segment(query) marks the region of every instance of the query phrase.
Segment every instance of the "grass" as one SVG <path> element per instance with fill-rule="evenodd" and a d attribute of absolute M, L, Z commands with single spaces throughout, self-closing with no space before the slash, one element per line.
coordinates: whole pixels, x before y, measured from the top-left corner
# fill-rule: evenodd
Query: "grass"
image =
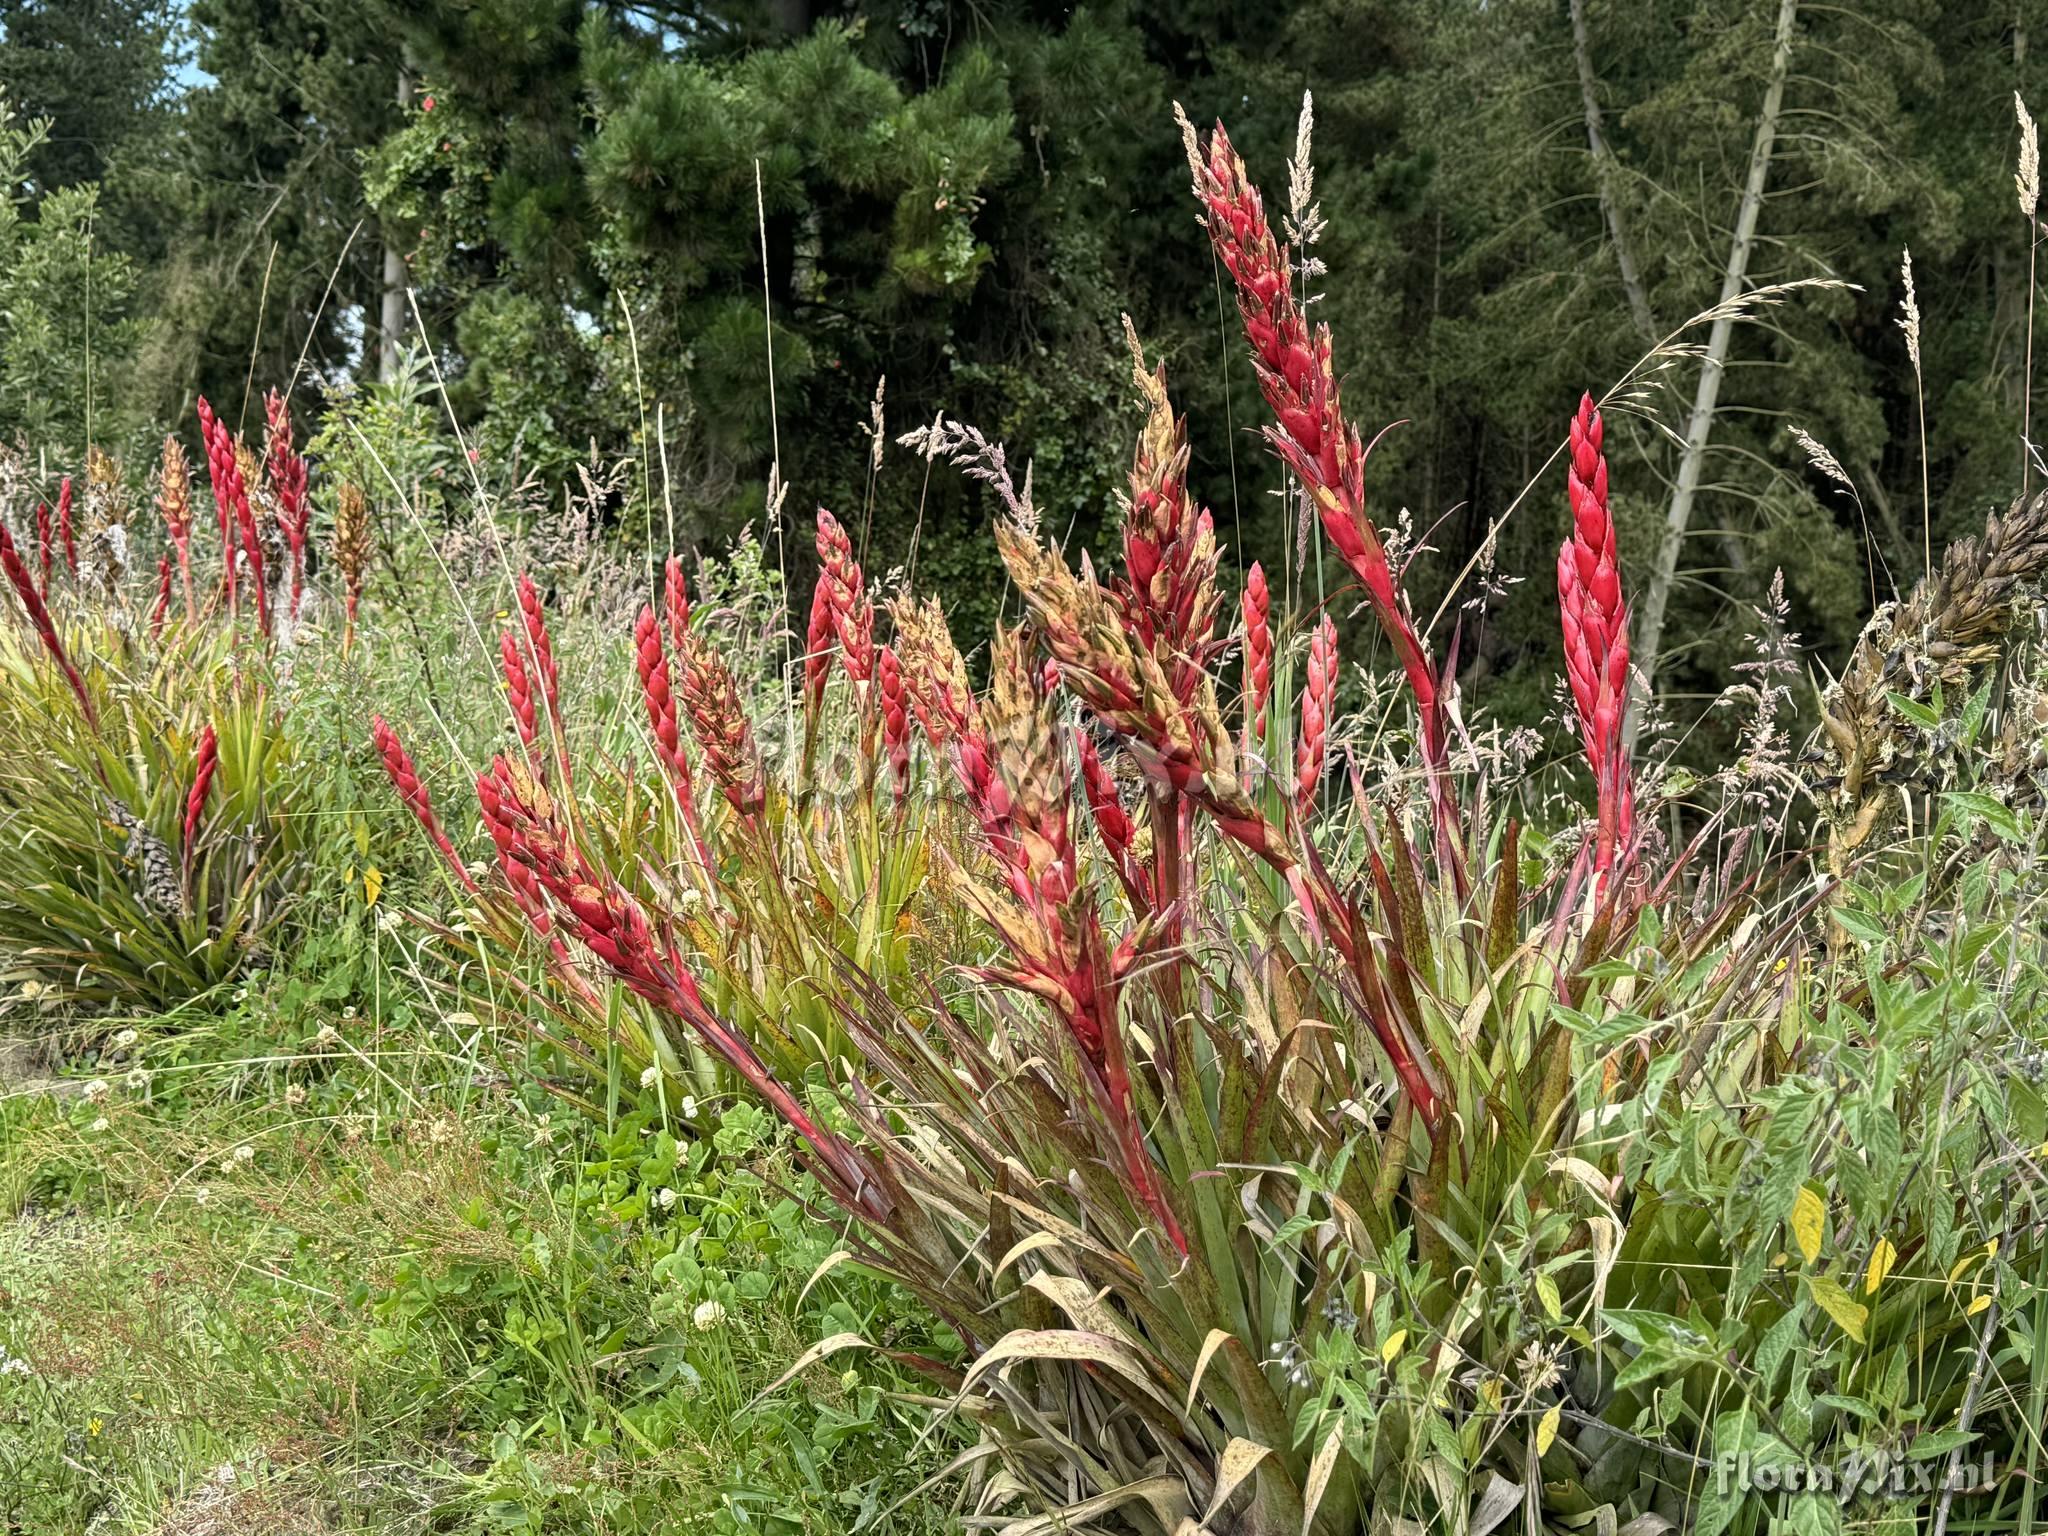
<path fill-rule="evenodd" d="M 711 1139 L 680 1145 L 652 1112 L 626 1111 L 608 1128 L 586 1124 L 470 1052 L 425 1048 L 410 1020 L 338 1017 L 286 1044 L 261 986 L 214 1024 L 101 1050 L 55 1094 L 16 1087 L 0 1106 L 0 1187 L 10 1211 L 0 1243 L 0 1527 L 13 1531 L 840 1531 L 904 1496 L 941 1461 L 946 1439 L 924 1443 L 886 1365 L 859 1363 L 749 1405 L 821 1330 L 930 1340 L 930 1327 L 881 1286 L 844 1266 L 803 1290 L 831 1243 L 783 1190 L 804 1187 L 765 1117 L 736 1105 Z"/>

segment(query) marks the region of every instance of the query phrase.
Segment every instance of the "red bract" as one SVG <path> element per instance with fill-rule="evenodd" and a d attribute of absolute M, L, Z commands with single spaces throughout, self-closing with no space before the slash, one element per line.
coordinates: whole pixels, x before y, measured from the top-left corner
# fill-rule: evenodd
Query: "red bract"
<path fill-rule="evenodd" d="M 231 602 L 236 595 L 238 583 L 234 530 L 239 536 L 240 551 L 246 559 L 255 593 L 259 628 L 269 633 L 268 593 L 261 545 L 242 472 L 238 463 L 234 440 L 202 395 L 197 404 L 208 457 L 209 471 L 220 518 L 227 571 L 227 587 Z"/>
<path fill-rule="evenodd" d="M 513 902 L 532 927 L 566 963 L 569 956 L 554 928 L 541 879 L 531 859 L 532 836 L 524 829 L 533 819 L 532 804 L 547 805 L 536 781 L 523 780 L 532 785 L 524 800 L 510 792 L 512 773 L 500 757 L 490 772 L 478 774 L 476 789 L 486 831 L 491 838 Z"/>
<path fill-rule="evenodd" d="M 58 533 L 68 570 L 75 577 L 78 573 L 79 565 L 73 525 L 73 481 L 69 475 L 61 479 L 57 512 Z"/>
<path fill-rule="evenodd" d="M 1297 796 L 1304 813 L 1313 806 L 1318 786 L 1322 778 L 1338 668 L 1336 627 L 1326 614 L 1313 635 L 1308 654 L 1305 685 L 1301 699 L 1299 737 L 1296 758 Z"/>
<path fill-rule="evenodd" d="M 1249 569 L 1240 603 L 1244 640 L 1242 691 L 1245 735 L 1248 745 L 1264 742 L 1267 710 L 1272 684 L 1273 642 L 1270 620 L 1270 594 L 1262 565 L 1255 562 Z"/>
<path fill-rule="evenodd" d="M 689 834 L 703 856 L 691 771 L 681 744 L 671 683 L 670 666 L 662 643 L 661 627 L 652 604 L 643 605 L 636 622 L 633 639 L 635 664 L 657 757 Z"/>
<path fill-rule="evenodd" d="M 1617 544 L 1608 495 L 1608 472 L 1603 450 L 1604 422 L 1590 394 L 1585 394 L 1569 430 L 1568 489 L 1574 531 L 1558 551 L 1558 587 L 1567 670 L 1587 759 L 1595 780 L 1599 808 L 1594 867 L 1604 876 L 1613 864 L 1617 846 L 1626 847 L 1633 836 L 1632 778 L 1623 743 L 1622 727 L 1629 686 L 1627 614 L 1619 577 Z"/>
<path fill-rule="evenodd" d="M 900 802 L 908 791 L 910 764 L 909 713 L 900 660 L 895 650 L 885 645 L 878 650 L 877 675 L 880 696 L 884 746 L 890 766 L 894 796 Z"/>
<path fill-rule="evenodd" d="M 530 575 L 522 572 L 517 589 L 517 598 L 529 646 L 540 676 L 543 692 L 551 719 L 559 719 L 559 687 L 557 667 L 554 659 L 541 596 Z"/>
<path fill-rule="evenodd" d="M 739 698 L 736 683 L 724 659 L 710 645 L 694 640 L 681 655 L 680 696 L 709 771 L 732 808 L 751 823 L 765 805 L 766 787 L 765 767 Z"/>
<path fill-rule="evenodd" d="M 219 424 L 208 400 L 202 395 L 197 399 L 196 412 L 201 426 L 202 446 L 207 462 L 210 487 L 216 510 L 219 537 L 222 545 L 224 564 L 223 581 L 230 603 L 235 599 L 237 587 L 234 548 L 229 536 L 231 514 L 224 476 L 235 468 L 231 445 L 223 452 L 216 449 L 216 436 Z"/>
<path fill-rule="evenodd" d="M 803 662 L 807 749 L 823 699 L 830 672 L 832 649 L 835 639 L 831 589 L 822 574 L 815 586 L 808 618 Z"/>
<path fill-rule="evenodd" d="M 1424 757 L 1434 772 L 1444 769 L 1448 743 L 1444 710 L 1434 667 L 1415 628 L 1404 594 L 1366 509 L 1363 481 L 1365 450 L 1356 428 L 1344 417 L 1327 324 L 1311 332 L 1293 290 L 1287 251 L 1276 242 L 1264 215 L 1261 197 L 1219 123 L 1211 137 L 1207 156 L 1192 155 L 1196 190 L 1216 252 L 1235 283 L 1239 310 L 1262 391 L 1277 420 L 1265 435 L 1309 495 L 1329 539 L 1368 595 L 1375 616 L 1391 642 L 1417 704 Z"/>
<path fill-rule="evenodd" d="M 1147 419 L 1136 444 L 1123 523 L 1124 579 L 1114 591 L 1135 640 L 1151 651 L 1167 673 L 1176 696 L 1185 703 L 1201 683 L 1213 649 L 1214 624 L 1218 601 L 1214 580 L 1218 558 L 1211 515 L 1194 504 L 1185 485 L 1189 455 L 1185 424 L 1171 409 L 1163 366 L 1149 372 L 1126 320 L 1134 362 L 1133 377 L 1148 407 Z"/>
<path fill-rule="evenodd" d="M 476 886 L 439 821 L 427 792 L 417 775 L 410 757 L 396 732 L 381 715 L 373 715 L 371 722 L 372 738 L 386 772 L 401 800 L 426 832 L 451 870 L 466 888 L 474 891 Z"/>
<path fill-rule="evenodd" d="M 183 858 L 189 871 L 203 815 L 218 764 L 218 737 L 213 725 L 209 722 L 204 728 L 197 747 L 193 779 L 187 795 L 183 825 Z"/>
<path fill-rule="evenodd" d="M 81 676 L 71 661 L 51 618 L 47 606 L 4 523 L 0 523 L 0 565 L 14 589 L 33 628 L 47 652 L 58 666 L 78 700 L 87 722 L 97 730 L 96 711 Z"/>
<path fill-rule="evenodd" d="M 305 562 L 304 557 L 312 507 L 307 490 L 307 466 L 293 446 L 293 428 L 287 401 L 274 389 L 266 395 L 266 468 L 278 505 L 279 522 L 287 540 L 291 559 L 289 613 L 296 620 L 302 598 Z"/>
<path fill-rule="evenodd" d="M 517 636 L 512 631 L 504 631 L 500 638 L 501 671 L 505 682 L 507 697 L 522 744 L 528 751 L 529 759 L 533 758 L 538 736 L 538 717 L 532 685 Z"/>
<path fill-rule="evenodd" d="M 1135 855 L 1136 827 L 1124 805 L 1117 784 L 1103 762 L 1093 737 L 1084 730 L 1076 736 L 1084 792 L 1096 830 L 1138 912 L 1149 911 L 1153 905 L 1147 872 Z"/>
<path fill-rule="evenodd" d="M 890 1200 L 879 1169 L 869 1154 L 823 1127 L 768 1067 L 750 1043 L 710 1010 L 693 975 L 663 936 L 657 934 L 638 901 L 590 862 L 563 829 L 542 786 L 519 766 L 499 757 L 477 781 L 479 800 L 509 878 L 544 892 L 571 919 L 577 936 L 618 979 L 648 1002 L 678 1017 L 808 1144 L 813 1169 L 847 1208 L 879 1219 L 888 1213 Z"/>
<path fill-rule="evenodd" d="M 832 513 L 822 508 L 817 513 L 816 544 L 821 564 L 820 587 L 826 591 L 833 639 L 837 639 L 848 676 L 855 684 L 867 683 L 873 672 L 873 609 L 865 591 L 863 575 L 847 533 Z"/>
<path fill-rule="evenodd" d="M 681 560 L 672 553 L 667 559 L 665 569 L 665 600 L 669 645 L 679 651 L 688 639 L 690 607 Z"/>

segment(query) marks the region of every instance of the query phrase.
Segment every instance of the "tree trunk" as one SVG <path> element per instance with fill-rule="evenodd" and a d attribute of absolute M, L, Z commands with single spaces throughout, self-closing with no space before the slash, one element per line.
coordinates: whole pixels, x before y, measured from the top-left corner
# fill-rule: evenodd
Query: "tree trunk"
<path fill-rule="evenodd" d="M 1576 62 L 1590 154 L 1594 164 L 1600 202 L 1608 227 L 1632 320 L 1646 341 L 1653 344 L 1660 338 L 1638 267 L 1622 221 L 1619 201 L 1618 166 L 1605 141 L 1584 11 L 1584 0 L 1571 0 L 1570 6 Z"/>
<path fill-rule="evenodd" d="M 387 229 L 383 256 L 378 333 L 378 379 L 387 384 L 396 378 L 399 368 L 400 346 L 406 327 L 408 272 L 400 250 Z M 401 111 L 410 105 L 413 87 L 410 69 L 402 64 L 399 71 L 396 99 Z"/>
<path fill-rule="evenodd" d="M 1733 313 L 1723 313 L 1712 322 L 1694 403 L 1686 425 L 1684 446 L 1664 529 L 1645 591 L 1634 638 L 1635 664 L 1653 690 L 1668 599 L 1677 574 L 1681 548 L 1699 490 L 1734 322 Z M 1735 224 L 1719 301 L 1725 312 L 1743 292 L 1768 176 L 1791 56 L 1798 0 L 1781 0 L 1765 93 L 1758 113 L 1746 181 Z M 1632 712 L 1625 727 L 1631 746 L 1643 712 Z"/>

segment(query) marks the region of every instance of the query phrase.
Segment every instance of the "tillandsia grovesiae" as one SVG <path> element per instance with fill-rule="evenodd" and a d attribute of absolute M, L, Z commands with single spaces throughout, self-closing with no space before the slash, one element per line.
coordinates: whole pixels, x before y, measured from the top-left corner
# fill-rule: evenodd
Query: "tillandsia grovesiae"
<path fill-rule="evenodd" d="M 1284 1529 L 1309 1529 L 1291 1419 L 1315 1328 L 1378 1326 L 1319 1269 L 1342 1246 L 1412 1247 L 1438 1277 L 1458 1269 L 1444 1235 L 1469 1189 L 1466 1147 L 1513 1139 L 1506 1180 L 1542 1179 L 1575 1132 L 1573 1034 L 1543 1009 L 1584 1001 L 1631 881 L 1632 792 L 1618 740 L 1627 664 L 1625 615 L 1596 413 L 1571 426 L 1573 527 L 1559 571 L 1575 671 L 1596 683 L 1580 725 L 1602 800 L 1601 901 L 1559 919 L 1524 889 L 1516 821 L 1485 812 L 1482 777 L 1447 751 L 1456 722 L 1387 545 L 1364 512 L 1364 441 L 1341 409 L 1327 330 L 1310 332 L 1254 190 L 1220 129 L 1196 177 L 1276 422 L 1268 435 L 1395 647 L 1422 772 L 1368 779 L 1338 726 L 1341 607 L 1287 613 L 1255 565 L 1235 595 L 1223 582 L 1213 519 L 1190 492 L 1187 435 L 1165 380 L 1132 343 L 1138 422 L 1114 570 L 1069 560 L 1007 477 L 999 445 L 954 428 L 1007 507 L 994 536 L 1024 614 L 989 637 L 990 685 L 978 692 L 940 604 L 899 590 L 877 611 L 846 526 L 821 510 L 803 668 L 777 702 L 806 711 L 806 757 L 763 761 L 735 657 L 684 610 L 677 562 L 632 621 L 632 662 L 654 757 L 672 790 L 709 782 L 686 839 L 628 771 L 598 773 L 573 799 L 565 771 L 508 750 L 474 779 L 496 869 L 476 883 L 477 932 L 545 936 L 547 970 L 567 988 L 613 987 L 594 1041 L 641 1007 L 788 1123 L 824 1189 L 854 1217 L 847 1250 L 905 1280 L 969 1338 L 968 1386 L 1005 1361 L 1101 1365 L 1067 1335 L 1109 1340 L 1144 1385 L 1155 1357 L 1230 1385 L 1165 1401 L 1159 1434 L 1204 1441 L 1255 1434 L 1292 1481 Z M 1228 1343 L 1266 1328 L 1259 1288 L 1296 1283 L 1241 1258 L 1303 1229 L 1323 1233 L 1281 1311 L 1297 1354 L 1278 1385 Z M 527 640 L 501 656 L 522 742 L 538 741 L 540 703 L 559 720 L 532 581 L 520 577 Z M 834 699 L 845 699 L 867 770 L 848 797 L 807 796 L 809 733 Z M 885 861 L 926 813 L 941 912 L 934 923 L 876 899 Z M 380 727 L 380 749 L 399 793 L 455 865 L 409 760 Z M 1306 1168 L 1341 1190 L 1275 1197 L 1268 1183 Z M 1114 1369 L 1045 1373 L 1050 1390 L 1094 1391 Z M 1306 673 L 1276 697 L 1276 661 L 1305 639 Z M 1219 699 L 1230 646 L 1242 643 L 1240 698 Z M 791 1053 L 789 1020 L 809 1008 L 814 1050 Z M 1391 1331 L 1373 1344 L 1383 1363 L 1401 1348 Z"/>
<path fill-rule="evenodd" d="M 286 397 L 274 389 L 265 396 L 266 424 L 266 471 L 276 503 L 278 521 L 289 548 L 289 583 L 288 614 L 296 622 L 302 602 L 312 506 L 308 491 L 307 465 L 294 446 L 292 417 Z"/>
<path fill-rule="evenodd" d="M 163 441 L 155 498 L 155 503 L 176 556 L 183 592 L 187 624 L 196 622 L 197 612 L 191 566 L 192 507 L 189 464 L 183 447 L 174 436 L 167 435 Z"/>
<path fill-rule="evenodd" d="M 1581 742 L 1595 781 L 1598 812 L 1594 865 L 1603 884 L 1614 866 L 1617 847 L 1626 847 L 1633 839 L 1633 787 L 1623 727 L 1629 688 L 1629 655 L 1626 605 L 1622 595 L 1615 528 L 1609 504 L 1603 420 L 1590 394 L 1584 396 L 1569 429 L 1567 484 L 1573 531 L 1558 551 L 1558 592 L 1568 679 L 1578 717 Z"/>
<path fill-rule="evenodd" d="M 97 726 L 97 711 L 83 680 L 64 645 L 45 601 L 4 523 L 0 523 L 0 565 L 14 589 L 30 624 L 43 648 L 60 670 L 76 698 L 88 723 Z"/>

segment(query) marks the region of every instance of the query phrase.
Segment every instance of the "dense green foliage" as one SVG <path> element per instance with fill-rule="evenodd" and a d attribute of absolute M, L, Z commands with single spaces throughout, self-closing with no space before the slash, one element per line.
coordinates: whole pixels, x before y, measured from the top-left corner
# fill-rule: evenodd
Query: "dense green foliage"
<path fill-rule="evenodd" d="M 568 485 L 591 443 L 640 462 L 609 515 L 636 539 L 656 517 L 694 542 L 760 519 L 775 453 L 795 506 L 826 504 L 859 521 L 875 569 L 906 563 L 955 600 L 993 609 L 982 490 L 892 464 L 870 484 L 862 452 L 880 379 L 891 434 L 950 413 L 1034 461 L 1039 502 L 1053 526 L 1101 549 L 1119 471 L 1096 426 L 1118 394 L 1117 310 L 1165 353 L 1195 421 L 1194 481 L 1239 549 L 1279 570 L 1292 542 L 1256 441 L 1249 370 L 1229 365 L 1217 276 L 1190 223 L 1168 104 L 1178 97 L 1198 122 L 1225 108 L 1277 204 L 1303 87 L 1313 88 L 1323 301 L 1358 418 L 1395 429 L 1376 453 L 1370 491 L 1418 530 L 1417 589 L 1440 595 L 1482 550 L 1503 573 L 1547 570 L 1546 534 L 1502 515 L 1549 458 L 1561 413 L 1585 386 L 1599 392 L 1720 295 L 1781 18 L 1793 22 L 1754 244 L 1737 287 L 1829 278 L 1736 331 L 1680 559 L 1659 673 L 1676 713 L 1733 658 L 1734 623 L 1783 567 L 1793 628 L 1835 662 L 1867 608 L 2011 486 L 2027 347 L 2027 228 L 2011 203 L 2011 97 L 2036 87 L 2035 6 L 1881 0 L 1841 9 L 1739 0 L 1479 4 L 1330 0 L 1273 7 L 1121 0 L 1095 7 L 508 3 L 330 7 L 207 0 L 176 21 L 199 73 L 148 77 L 167 18 L 153 6 L 16 6 L 4 18 L 10 94 L 60 127 L 16 183 L 30 218 L 64 186 L 101 185 L 96 273 L 105 315 L 132 281 L 147 337 L 86 336 L 82 281 L 29 276 L 54 356 L 97 351 L 128 410 L 169 421 L 200 391 L 235 400 L 253 372 L 332 394 L 380 371 L 387 259 L 399 258 L 484 473 Z M 1616 455 L 1635 467 L 1621 512 L 1638 548 L 1655 547 L 1701 365 L 1676 355 L 1648 374 Z M 1467 626 L 1462 669 L 1535 717 L 1555 663 L 1548 635 L 1507 613 Z M 1913 247 L 1921 308 L 1926 446 L 1898 308 L 1905 247 Z M 1861 499 L 1811 467 L 1790 426 L 1832 449 Z M 0 423 L 83 432 L 14 401 Z M 120 68 L 85 72 L 82 27 Z M 76 228 L 83 211 L 56 201 L 44 223 Z M 1589 152 L 1589 93 L 1609 156 Z"/>

